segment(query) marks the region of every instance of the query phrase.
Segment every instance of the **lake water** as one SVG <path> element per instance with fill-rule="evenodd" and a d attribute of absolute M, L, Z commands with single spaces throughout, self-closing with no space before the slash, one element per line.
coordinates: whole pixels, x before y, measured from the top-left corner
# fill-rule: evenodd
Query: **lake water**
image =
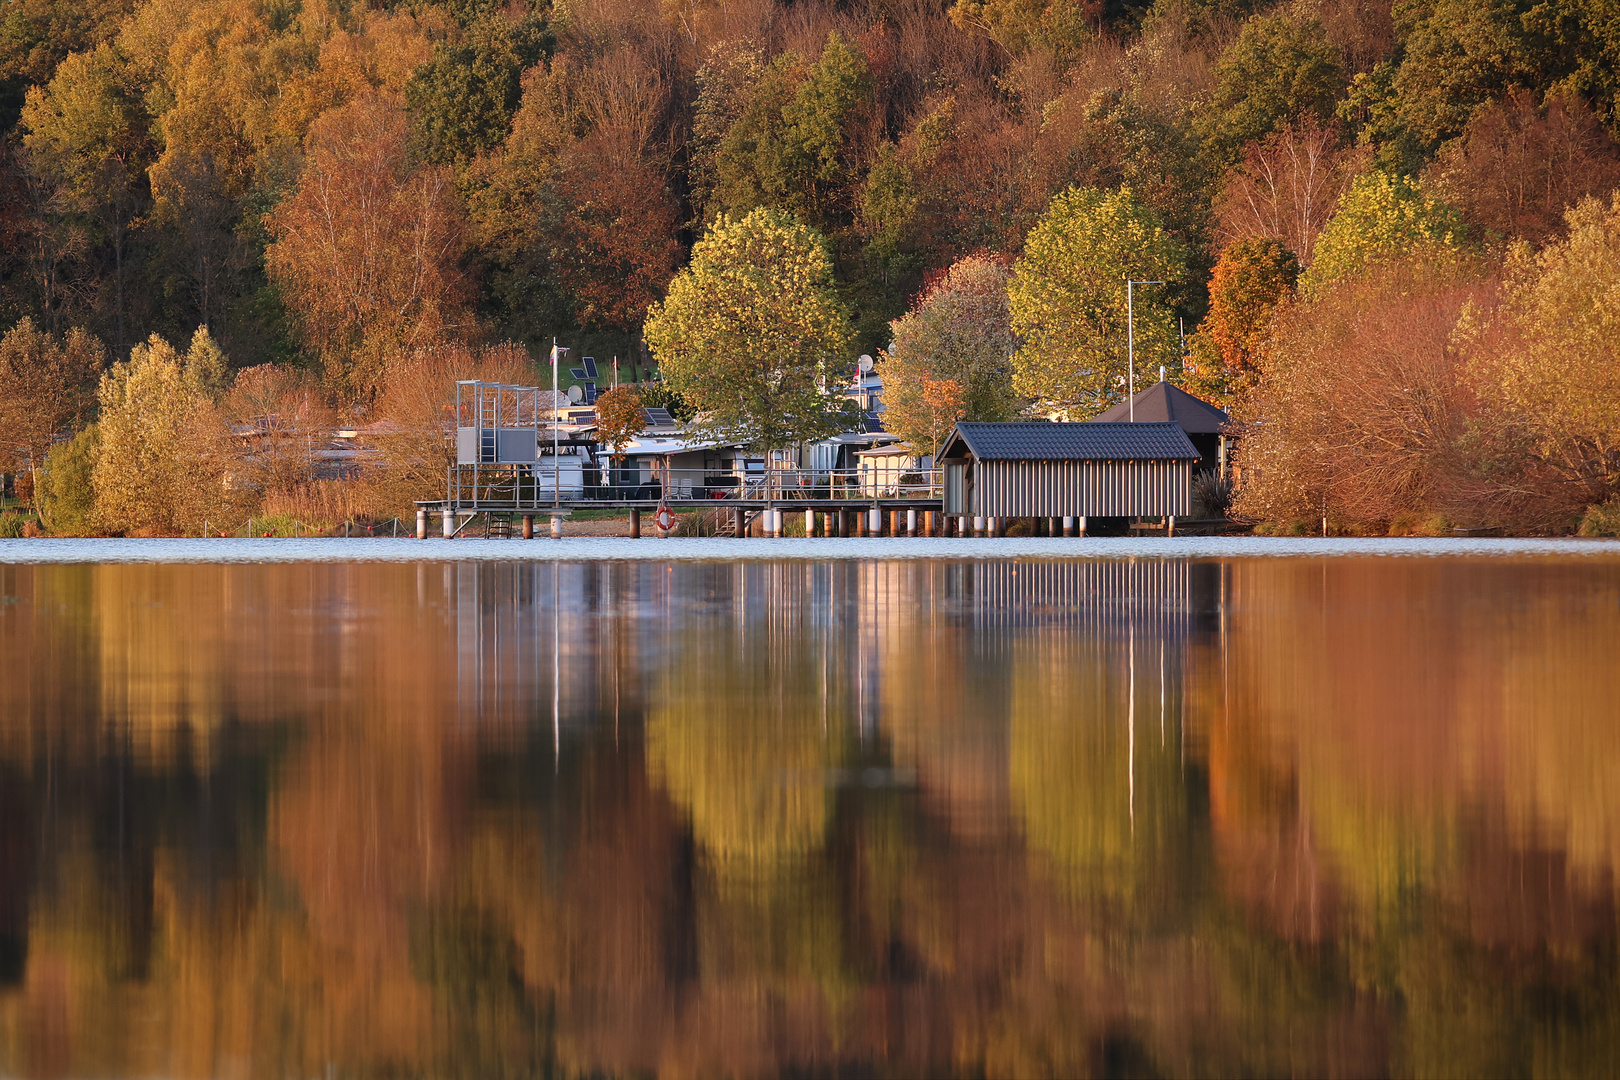
<path fill-rule="evenodd" d="M 44 1076 L 1009 1075 L 1613 1075 L 1620 1053 L 1620 662 L 1620 559 L 1494 548 L 1495 557 L 1328 557 L 1044 558 L 761 559 L 745 561 L 522 561 L 509 541 L 504 561 L 0 564 L 0 1073 Z"/>

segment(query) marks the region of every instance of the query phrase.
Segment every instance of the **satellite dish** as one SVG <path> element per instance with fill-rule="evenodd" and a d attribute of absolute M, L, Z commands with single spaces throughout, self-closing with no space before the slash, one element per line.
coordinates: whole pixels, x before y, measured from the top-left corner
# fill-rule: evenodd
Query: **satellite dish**
<path fill-rule="evenodd" d="M 874 368 L 874 359 L 868 354 L 862 354 L 858 359 L 858 368 L 862 373 L 871 372 Z"/>
<path fill-rule="evenodd" d="M 575 404 L 579 404 L 584 398 L 584 391 L 578 384 L 568 387 L 567 396 L 570 401 Z"/>

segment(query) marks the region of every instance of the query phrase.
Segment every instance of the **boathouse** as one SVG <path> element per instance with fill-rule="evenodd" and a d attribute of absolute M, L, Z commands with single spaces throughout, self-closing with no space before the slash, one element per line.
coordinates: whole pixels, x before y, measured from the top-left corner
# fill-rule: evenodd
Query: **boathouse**
<path fill-rule="evenodd" d="M 1134 399 L 1122 402 L 1093 418 L 1091 423 L 1156 423 L 1171 422 L 1180 427 L 1201 455 L 1194 468 L 1196 472 L 1212 471 L 1225 475 L 1229 443 L 1230 415 L 1217 407 L 1164 381 L 1162 367 L 1160 381 L 1137 394 Z"/>
<path fill-rule="evenodd" d="M 949 515 L 994 518 L 1186 517 L 1191 512 L 1191 474 L 1200 454 L 1177 423 L 1115 423 L 1089 422 L 958 423 L 939 455 L 944 469 L 944 512 Z"/>

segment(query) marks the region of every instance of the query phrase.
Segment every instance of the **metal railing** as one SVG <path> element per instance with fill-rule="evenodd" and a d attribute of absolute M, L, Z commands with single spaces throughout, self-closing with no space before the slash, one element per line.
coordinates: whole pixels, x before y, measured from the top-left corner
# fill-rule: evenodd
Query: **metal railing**
<path fill-rule="evenodd" d="M 757 472 L 693 469 L 591 467 L 568 463 L 556 466 L 545 464 L 463 464 L 450 467 L 447 478 L 447 500 L 453 507 L 477 507 L 482 509 L 543 510 L 557 504 L 632 502 L 648 503 L 667 502 L 696 503 L 728 500 L 764 503 L 914 499 L 935 500 L 943 496 L 943 469 L 851 470 L 773 469 Z"/>

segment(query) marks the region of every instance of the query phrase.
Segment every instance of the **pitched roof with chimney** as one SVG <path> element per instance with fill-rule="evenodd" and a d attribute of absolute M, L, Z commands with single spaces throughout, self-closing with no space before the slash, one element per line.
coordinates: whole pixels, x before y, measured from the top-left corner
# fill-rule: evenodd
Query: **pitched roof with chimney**
<path fill-rule="evenodd" d="M 1135 422 L 1174 422 L 1189 434 L 1215 434 L 1223 432 L 1231 417 L 1224 411 L 1162 380 L 1135 395 Z M 1115 406 L 1093 418 L 1086 423 L 1111 423 L 1128 422 L 1131 418 L 1130 401 Z"/>
<path fill-rule="evenodd" d="M 958 423 L 941 452 L 941 458 L 971 455 L 980 460 L 1103 460 L 1126 461 L 1165 460 L 1197 460 L 1200 456 L 1178 424 L 1172 422 L 1152 423 L 1048 422 L 1040 421 L 1004 423 Z"/>

